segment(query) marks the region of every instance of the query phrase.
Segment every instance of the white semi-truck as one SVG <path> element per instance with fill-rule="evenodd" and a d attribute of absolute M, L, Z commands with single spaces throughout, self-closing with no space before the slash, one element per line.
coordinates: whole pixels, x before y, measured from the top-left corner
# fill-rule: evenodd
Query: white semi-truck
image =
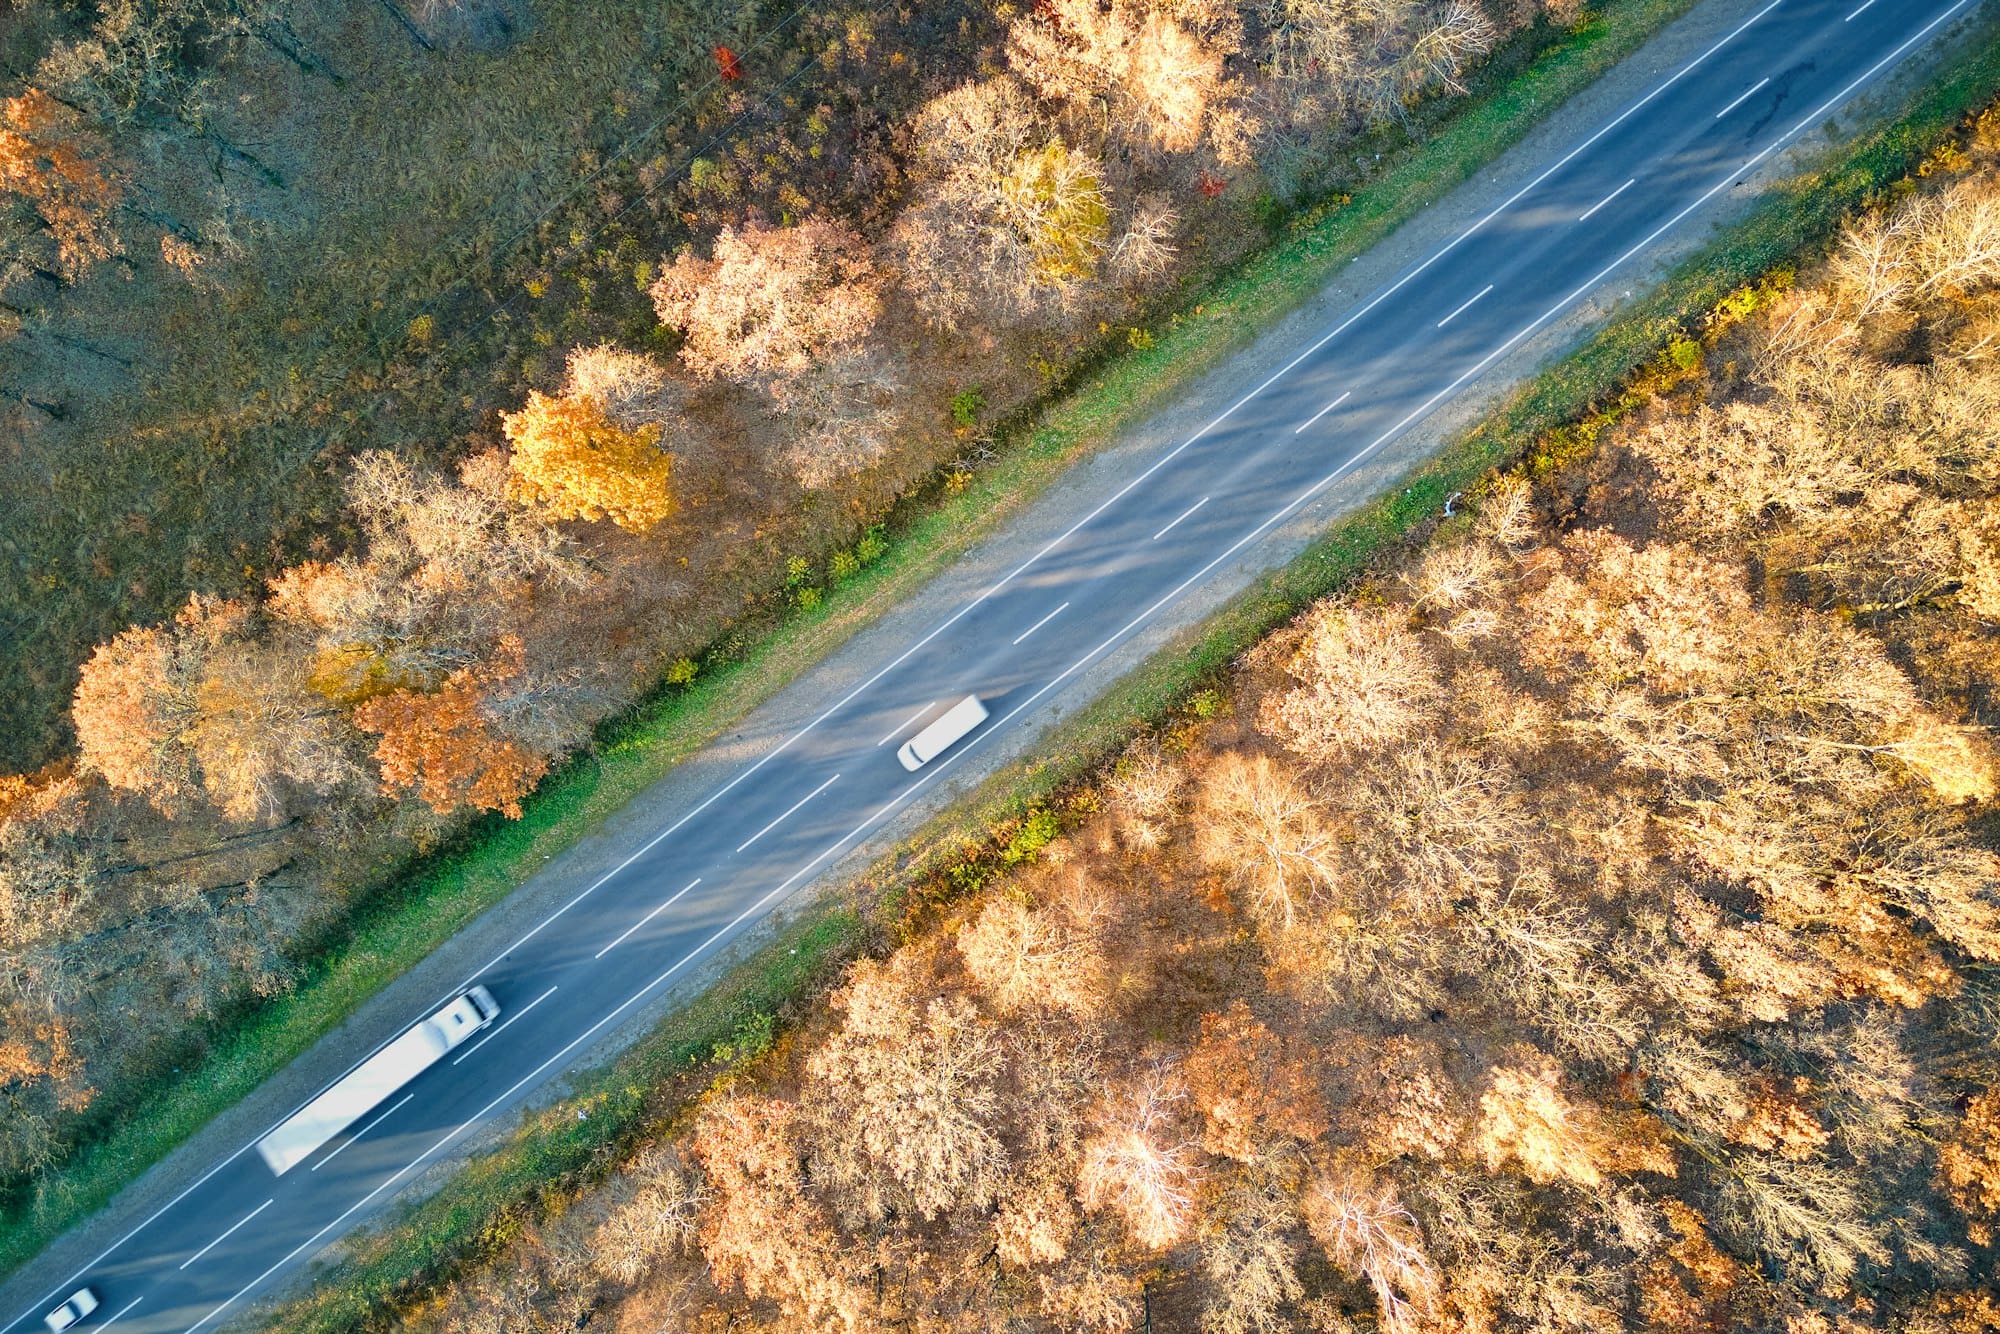
<path fill-rule="evenodd" d="M 385 1100 L 390 1095 L 494 1020 L 500 1009 L 487 988 L 474 987 L 393 1040 L 262 1138 L 256 1149 L 275 1174 L 282 1175 Z"/>

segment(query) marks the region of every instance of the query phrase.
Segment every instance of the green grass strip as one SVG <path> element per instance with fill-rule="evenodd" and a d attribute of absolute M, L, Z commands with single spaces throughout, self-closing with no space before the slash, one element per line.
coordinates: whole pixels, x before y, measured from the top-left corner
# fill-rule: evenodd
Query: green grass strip
<path fill-rule="evenodd" d="M 902 893 L 952 860 L 1007 863 L 1025 816 L 1107 763 L 1135 734 L 1170 717 L 1263 637 L 1316 600 L 1343 589 L 1430 528 L 1452 492 L 1469 490 L 1495 471 L 1533 463 L 1547 441 L 1583 420 L 1609 420 L 1639 402 L 1630 383 L 1698 318 L 1780 266 L 1806 261 L 1828 243 L 1842 219 L 1898 187 L 1964 117 L 2000 97 L 2000 20 L 1995 20 L 1955 63 L 1915 95 L 1893 122 L 1829 155 L 1817 169 L 1793 178 L 1718 241 L 1680 264 L 1651 296 L 1616 317 L 1581 349 L 1541 374 L 1479 427 L 1406 476 L 1404 484 L 1339 522 L 1297 557 L 1131 673 L 1051 733 L 1041 756 L 1016 763 L 987 781 L 972 798 L 934 820 L 866 879 L 887 894 Z M 653 1130 L 671 1124 L 684 1082 L 648 1101 L 647 1071 L 681 1073 L 720 1039 L 800 1004 L 806 993 L 787 989 L 785 962 L 798 950 L 793 986 L 819 980 L 858 950 L 866 933 L 850 911 L 837 909 L 806 917 L 684 1016 L 674 1016 L 587 1082 L 577 1102 L 539 1114 L 503 1148 L 451 1181 L 401 1221 L 370 1237 L 322 1279 L 312 1295 L 283 1309 L 269 1327 L 314 1334 L 388 1327 L 397 1303 L 410 1301 L 489 1254 L 541 1205 L 571 1198 Z M 575 1122 L 576 1106 L 588 1108 L 588 1122 Z"/>
<path fill-rule="evenodd" d="M 1141 419 L 1323 288 L 1330 275 L 1517 142 L 1551 111 L 1630 53 L 1694 0 L 1612 0 L 1573 33 L 1538 33 L 1539 51 L 1523 47 L 1479 72 L 1467 97 L 1425 107 L 1413 130 L 1385 129 L 1367 141 L 1382 148 L 1384 168 L 1368 183 L 1296 218 L 1281 239 L 1199 290 L 1148 340 L 1098 364 L 1044 413 L 1008 433 L 1000 460 L 962 491 L 899 521 L 889 552 L 754 643 L 747 657 L 708 674 L 688 690 L 668 689 L 606 733 L 607 740 L 543 781 L 516 822 L 489 820 L 358 906 L 349 934 L 303 965 L 290 992 L 235 1015 L 208 1035 L 209 1049 L 152 1089 L 106 1102 L 130 1111 L 36 1182 L 31 1198 L 0 1213 L 0 1275 L 12 1271 L 299 1055 L 354 1010 L 685 758 L 1008 521 L 1082 456 Z"/>

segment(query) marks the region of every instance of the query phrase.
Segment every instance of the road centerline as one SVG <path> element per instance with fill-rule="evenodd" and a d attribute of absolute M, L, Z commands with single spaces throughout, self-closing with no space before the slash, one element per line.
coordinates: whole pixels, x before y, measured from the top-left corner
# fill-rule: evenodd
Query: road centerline
<path fill-rule="evenodd" d="M 1209 497 L 1204 496 L 1188 509 L 1169 523 L 1155 534 L 1151 540 L 1158 541 L 1174 528 L 1208 503 Z"/>
<path fill-rule="evenodd" d="M 741 853 L 833 784 L 841 776 L 837 773 L 823 783 L 761 829 L 742 844 L 737 847 L 736 852 Z"/>
<path fill-rule="evenodd" d="M 594 955 L 594 959 L 600 959 L 634 933 L 701 883 L 701 877 L 695 879 L 650 911 Z"/>
<path fill-rule="evenodd" d="M 1713 116 L 1716 121 L 1725 117 L 1758 91 L 1767 85 L 1770 81 L 1767 75 L 1740 94 Z"/>
<path fill-rule="evenodd" d="M 471 1056 L 482 1046 L 505 1031 L 512 1023 L 526 1015 L 556 991 L 559 986 L 551 985 L 547 990 L 526 1005 L 510 1014 L 502 1023 L 475 1041 L 450 1063 L 455 1066 Z"/>
<path fill-rule="evenodd" d="M 1519 190 L 1434 252 L 1178 446 L 1150 466 L 1073 527 L 1005 576 L 971 604 L 966 605 L 787 740 L 779 751 L 858 696 L 1079 529 L 1095 518 L 1264 391 L 1619 126 L 1664 94 L 1783 3 L 1783 0 L 1772 0 L 1651 88 L 1524 185 Z M 660 833 L 643 847 L 539 922 L 466 979 L 465 986 L 747 778 L 778 752 L 775 749 Z M 37 1307 L 52 1301 L 64 1287 L 92 1269 L 231 1162 L 246 1152 L 262 1135 L 247 1140 L 233 1153 L 49 1291 Z M 33 1306 L 0 1328 L 2 1334 L 33 1316 Z M 218 1314 L 237 1299 L 232 1297 L 202 1322 Z M 375 1053 L 366 1053 L 351 1065 L 349 1072 Z M 451 998 L 443 995 L 435 1003 L 441 1005 Z M 1926 26 L 1921 35 L 1927 35 L 1936 25 Z"/>
<path fill-rule="evenodd" d="M 465 986 L 567 911 L 762 768 L 768 762 L 856 698 L 1063 543 L 1354 324 L 1382 304 L 1584 152 L 1659 97 L 1782 4 L 1784 0 L 1772 0 L 1607 121 L 1509 197 L 1436 250 L 1173 449 L 1164 454 L 1097 507 L 983 591 L 843 697 L 659 833 L 630 856 L 534 926 L 466 979 Z M 434 1004 L 444 1004 L 451 998 L 448 993 Z"/>
<path fill-rule="evenodd" d="M 1072 604 L 1066 601 L 1043 617 L 1012 641 L 1013 645 L 1017 646 L 1035 633 Z"/>
<path fill-rule="evenodd" d="M 196 1262 L 274 1203 L 275 1197 L 266 1201 L 212 1240 L 178 1267 L 183 1271 Z"/>
<path fill-rule="evenodd" d="M 1494 285 L 1489 283 L 1477 293 L 1466 301 L 1437 323 L 1437 328 L 1443 328 L 1494 289 Z"/>
<path fill-rule="evenodd" d="M 109 1328 L 143 1301 L 144 1296 L 134 1299 L 107 1319 L 98 1329 L 100 1333 Z"/>
<path fill-rule="evenodd" d="M 1342 391 L 1339 396 L 1324 406 L 1310 418 L 1295 429 L 1293 434 L 1298 435 L 1310 427 L 1350 397 L 1352 390 Z"/>
<path fill-rule="evenodd" d="M 1635 183 L 1636 177 L 1627 180 L 1609 194 L 1585 211 L 1576 221 L 1580 222 L 1586 221 L 1592 216 L 1621 195 Z"/>
<path fill-rule="evenodd" d="M 934 707 L 937 701 L 933 700 L 917 710 L 875 744 L 875 749 L 885 745 Z"/>
<path fill-rule="evenodd" d="M 1382 304 L 1583 153 L 1659 97 L 1785 2 L 1770 1 L 1592 132 L 1509 197 L 1436 250 L 1173 449 L 1167 452 L 1072 526 L 1015 567 L 791 736 L 715 791 L 622 862 L 534 926 L 467 979 L 466 985 L 552 922 L 759 770 L 762 766 L 856 698 L 1067 540 L 1354 324 Z"/>
<path fill-rule="evenodd" d="M 1737 106 L 1741 104 L 1744 99 L 1753 94 L 1760 88 L 1768 85 L 1769 81 L 1770 80 L 1766 79 L 1761 81 L 1756 87 L 1754 87 L 1739 97 L 1735 103 L 1732 103 L 1730 108 L 1726 108 L 1724 113 L 1718 114 L 1717 119 L 1721 119 L 1723 115 L 1726 115 L 1728 110 L 1732 110 Z M 1851 13 L 1847 17 L 1848 21 L 1850 21 L 1856 17 L 1857 17 L 1864 11 L 1870 8 L 1873 4 L 1874 0 L 1865 0 L 1858 9 L 1856 9 Z M 1587 219 L 1590 215 L 1590 214 L 1596 212 L 1597 208 L 1601 208 L 1604 204 L 1609 202 L 1610 198 L 1615 198 L 1618 194 L 1623 192 L 1627 187 L 1622 185 L 1618 191 L 1614 191 L 1612 196 L 1608 197 L 1605 201 L 1600 201 L 1600 203 L 1587 213 L 1582 216 Z M 877 743 L 878 746 L 885 745 L 889 741 L 894 739 L 894 733 L 890 737 L 885 737 L 882 741 Z M 1155 539 L 1153 540 L 1158 540 L 1165 535 L 1167 530 L 1163 529 L 1160 533 L 1155 535 Z M 1455 317 L 1459 312 L 1454 312 L 1452 316 L 1447 316 L 1447 321 L 1450 319 Z M 792 741 L 797 739 L 795 735 L 795 737 L 788 739 L 786 743 L 789 745 Z M 488 1037 L 495 1036 L 499 1030 L 496 1029 L 494 1034 L 485 1035 Z M 1775 7 L 1775 1 L 1774 4 L 1766 9 L 1766 10 L 1762 12 L 1768 12 L 1768 9 Z M 518 1014 L 514 1016 L 510 1016 L 509 1021 L 510 1023 L 512 1018 L 519 1017 Z M 758 831 L 760 837 L 763 833 L 768 831 Z M 1954 11 L 1960 8 L 1960 6 L 1954 6 Z M 1182 520 L 1178 519 L 1174 521 L 1177 524 Z M 922 712 L 921 710 L 917 716 L 920 717 Z M 1441 322 L 1439 327 L 1443 327 L 1443 323 Z M 1205 496 L 1203 499 L 1205 503 L 1207 498 Z M 219 1242 L 222 1239 L 218 1237 L 217 1241 Z M 1064 610 L 1062 608 L 1058 608 L 1058 611 Z M 1627 182 L 1628 187 L 1632 182 Z M 927 709 L 932 706 L 927 705 L 926 707 Z M 793 812 L 787 812 L 787 815 L 791 814 Z M 1186 518 L 1186 515 L 1183 515 L 1182 518 Z M 803 735 L 803 732 L 802 732 L 797 735 Z M 1479 299 L 1476 296 L 1474 299 L 1475 300 Z M 1193 511 L 1191 510 L 1187 513 L 1192 513 Z M 832 781 L 834 780 L 829 780 L 829 785 Z M 124 1314 L 121 1310 L 120 1315 Z M 1199 508 L 1199 502 L 1196 507 Z M 203 1179 L 206 1180 L 206 1174 Z M 217 1243 L 211 1243 L 211 1246 L 215 1244 Z M 1481 293 L 1482 297 L 1485 293 Z M 1461 311 L 1465 308 L 1461 307 Z M 1169 525 L 1170 529 L 1173 525 Z M 794 811 L 798 808 L 794 807 Z M 237 1226 L 241 1226 L 240 1222 Z M 246 1218 L 245 1222 L 249 1221 Z M 114 1320 L 118 1317 L 113 1317 Z M 1297 428 L 1302 430 L 1304 428 Z M 1017 640 L 1016 643 L 1021 642 Z M 1829 23 L 1830 21 L 1830 15 L 1829 17 Z M 1065 604 L 1065 608 L 1066 606 L 1069 604 Z M 1039 624 L 1038 626 L 1035 628 L 1039 628 Z M 785 817 L 779 817 L 782 819 Z M 739 849 L 740 852 L 743 849 Z M 747 843 L 745 846 L 748 847 Z M 127 1309 L 130 1310 L 129 1306 Z M 1343 394 L 1343 399 L 1345 396 Z M 836 779 L 838 776 L 836 774 Z M 1761 17 L 1761 14 L 1758 16 Z M 1032 630 L 1029 632 L 1032 633 Z M 136 1302 L 133 1304 L 136 1305 Z M 1045 618 L 1045 620 L 1047 619 L 1049 618 Z M 486 1039 L 482 1039 L 482 1041 L 484 1040 Z M 469 1054 L 469 1052 L 465 1054 Z M 393 1108 L 390 1110 L 394 1110 Z M 338 1150 L 335 1151 L 338 1152 Z"/>
<path fill-rule="evenodd" d="M 315 1172 L 373 1129 L 414 1097 L 414 1093 L 406 1093 L 402 1098 L 375 1117 L 331 1152 L 327 1154 L 310 1168 L 308 1172 Z"/>

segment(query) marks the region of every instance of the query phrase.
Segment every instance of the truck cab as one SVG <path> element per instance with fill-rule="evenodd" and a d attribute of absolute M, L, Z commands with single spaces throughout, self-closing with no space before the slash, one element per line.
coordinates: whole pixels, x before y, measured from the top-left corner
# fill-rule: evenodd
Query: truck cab
<path fill-rule="evenodd" d="M 499 1007 L 486 987 L 478 986 L 461 995 L 429 1020 L 444 1039 L 446 1051 L 455 1047 L 490 1022 L 498 1013 Z"/>

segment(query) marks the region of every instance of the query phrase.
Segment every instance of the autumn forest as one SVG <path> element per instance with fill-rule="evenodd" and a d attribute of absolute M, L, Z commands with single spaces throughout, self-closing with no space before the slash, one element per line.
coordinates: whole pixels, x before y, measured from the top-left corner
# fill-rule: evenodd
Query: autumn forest
<path fill-rule="evenodd" d="M 1752 1330 L 1988 1334 L 2000 1327 L 1991 1278 L 2000 1248 L 2000 871 L 1987 818 L 1997 759 L 1984 729 L 2000 571 L 1992 345 L 2000 323 L 2000 126 L 1991 115 L 1934 186 L 1849 228 L 1823 270 L 1739 294 L 1688 353 L 1664 360 L 1643 407 L 1568 460 L 1491 478 L 1469 512 L 1258 646 L 1222 690 L 1139 742 L 1066 801 L 1070 831 L 974 897 L 922 900 L 774 1052 L 719 1079 L 669 1136 L 408 1319 L 434 1331 L 732 1329 L 1501 1331 Z"/>
<path fill-rule="evenodd" d="M 2000 616 L 2000 122 L 1989 113 L 1912 186 L 1846 226 L 1829 253 L 1744 293 L 1673 347 L 1617 424 L 1484 482 L 1466 504 L 1275 634 L 1062 800 L 1062 834 L 975 892 L 913 899 L 769 1050 L 727 1069 L 664 1134 L 395 1320 L 434 1331 L 657 1330 L 1711 1331 L 2000 1333 L 2000 869 L 1991 639 Z M 0 1204 L 17 1205 L 341 940 L 349 918 L 421 859 L 502 821 L 636 702 L 688 687 L 885 555 L 891 514 L 964 486 L 1011 421 L 1369 166 L 1359 150 L 1591 18 L 1571 0 L 1061 0 L 771 7 L 387 0 L 332 16 L 279 0 L 19 0 L 0 13 L 0 770 Z"/>

